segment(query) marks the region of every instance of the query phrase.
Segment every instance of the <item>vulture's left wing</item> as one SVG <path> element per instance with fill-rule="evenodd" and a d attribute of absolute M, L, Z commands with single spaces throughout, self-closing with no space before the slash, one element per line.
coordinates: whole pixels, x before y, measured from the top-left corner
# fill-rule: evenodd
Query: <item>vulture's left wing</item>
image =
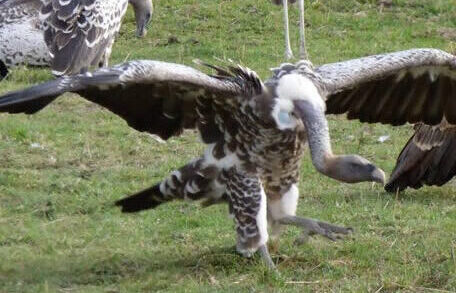
<path fill-rule="evenodd" d="M 455 154 L 456 148 L 456 126 L 443 123 L 435 126 L 431 126 L 420 123 L 415 126 L 415 132 L 402 150 L 397 160 L 396 165 L 385 188 L 389 192 L 401 191 L 408 187 L 417 189 L 425 185 L 436 185 L 441 186 L 453 178 L 456 174 L 456 158 Z"/>
<path fill-rule="evenodd" d="M 358 119 L 364 122 L 378 122 L 399 125 L 407 122 L 411 123 L 422 122 L 429 125 L 435 125 L 440 123 L 444 117 L 451 124 L 456 124 L 456 57 L 443 51 L 434 49 L 413 49 L 411 50 L 366 57 L 343 62 L 324 65 L 316 69 L 323 79 L 323 85 L 327 93 L 327 114 L 338 114 L 347 113 L 348 119 Z"/>
<path fill-rule="evenodd" d="M 225 71 L 220 69 L 219 76 L 212 77 L 190 67 L 177 64 L 155 61 L 131 61 L 111 68 L 103 69 L 95 72 L 64 77 L 23 90 L 10 93 L 0 97 L 0 112 L 33 114 L 46 106 L 59 96 L 66 92 L 75 92 L 87 99 L 104 107 L 123 118 L 129 125 L 137 130 L 147 132 L 158 135 L 164 139 L 180 134 L 184 128 L 193 128 L 198 120 L 197 109 L 197 99 L 228 99 L 241 96 L 249 96 L 262 89 L 262 84 L 255 73 L 240 67 L 233 67 Z"/>

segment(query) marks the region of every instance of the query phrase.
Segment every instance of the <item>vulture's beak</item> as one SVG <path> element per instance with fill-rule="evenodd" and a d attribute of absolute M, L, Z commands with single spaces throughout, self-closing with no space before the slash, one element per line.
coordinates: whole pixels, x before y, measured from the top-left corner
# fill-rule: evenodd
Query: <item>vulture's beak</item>
<path fill-rule="evenodd" d="M 374 167 L 374 169 L 371 174 L 372 178 L 372 181 L 375 182 L 379 183 L 383 185 L 385 184 L 386 179 L 385 172 L 379 168 L 378 168 L 373 165 Z"/>
<path fill-rule="evenodd" d="M 137 21 L 137 25 L 136 36 L 140 38 L 144 37 L 146 35 L 148 27 L 150 23 L 150 15 L 148 12 L 144 17 Z"/>

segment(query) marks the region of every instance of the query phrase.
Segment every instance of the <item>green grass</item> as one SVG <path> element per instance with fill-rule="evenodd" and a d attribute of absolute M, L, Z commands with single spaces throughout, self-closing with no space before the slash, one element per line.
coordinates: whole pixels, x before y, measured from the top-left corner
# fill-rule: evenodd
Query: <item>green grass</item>
<path fill-rule="evenodd" d="M 153 291 L 204 292 L 287 291 L 430 292 L 438 290 L 456 291 L 456 197 L 452 183 L 440 188 L 424 188 L 418 191 L 411 190 L 399 195 L 386 194 L 380 186 L 342 184 L 317 174 L 308 157 L 303 160 L 298 214 L 354 227 L 357 232 L 351 237 L 336 244 L 317 237 L 300 247 L 293 244 L 300 231 L 293 228 L 286 231 L 272 255 L 281 273 L 280 277 L 268 273 L 259 258 L 243 259 L 234 252 L 235 234 L 225 204 L 204 209 L 193 203 L 175 202 L 138 215 L 123 215 L 111 205 L 116 199 L 149 186 L 203 151 L 195 133 L 191 132 L 162 144 L 129 128 L 121 119 L 74 96 L 68 95 L 34 116 L 0 114 L 0 292 L 146 292 Z M 256 70 L 264 79 L 270 75 L 268 69 L 283 61 L 282 11 L 265 0 L 155 0 L 153 23 L 145 40 L 134 38 L 134 20 L 130 10 L 113 50 L 112 64 L 127 60 L 143 58 L 191 64 L 194 58 L 212 62 L 214 57 L 231 58 Z M 375 0 L 313 0 L 306 3 L 308 50 L 315 65 L 376 53 L 418 47 L 433 47 L 454 51 L 455 41 L 441 31 L 456 31 L 456 0 L 395 0 L 392 8 L 380 13 Z M 333 147 L 339 153 L 360 153 L 390 173 L 400 149 L 412 132 L 410 126 L 396 128 L 380 125 L 365 125 L 338 117 L 329 117 Z M 13 71 L 9 79 L 0 83 L 1 93 L 50 79 L 51 75 L 44 69 L 21 68 Z M 293 46 L 297 56 L 297 10 L 290 9 Z M 390 134 L 391 139 L 382 144 L 377 142 L 378 136 Z M 169 42 L 170 37 L 177 37 L 178 42 Z"/>

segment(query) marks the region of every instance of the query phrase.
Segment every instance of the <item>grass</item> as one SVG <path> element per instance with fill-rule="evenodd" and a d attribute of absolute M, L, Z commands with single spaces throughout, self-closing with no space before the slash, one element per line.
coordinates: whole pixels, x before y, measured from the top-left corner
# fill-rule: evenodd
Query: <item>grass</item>
<path fill-rule="evenodd" d="M 0 114 L 0 292 L 140 292 L 161 291 L 186 292 L 305 291 L 435 292 L 456 291 L 456 197 L 452 183 L 442 187 L 407 191 L 399 195 L 386 194 L 380 186 L 342 184 L 317 174 L 308 157 L 303 160 L 298 214 L 355 227 L 356 234 L 334 244 L 318 237 L 301 246 L 292 243 L 300 232 L 293 228 L 286 231 L 272 254 L 281 273 L 280 277 L 268 273 L 259 258 L 243 259 L 234 252 L 235 234 L 225 204 L 204 209 L 193 203 L 179 202 L 163 205 L 153 211 L 135 215 L 123 215 L 111 205 L 116 199 L 149 186 L 200 153 L 203 148 L 193 131 L 162 144 L 144 134 L 133 131 L 119 118 L 72 95 L 68 95 L 34 116 Z M 282 10 L 263 0 L 155 0 L 155 12 L 151 28 L 145 39 L 134 39 L 134 20 L 130 10 L 113 50 L 112 63 L 141 58 L 162 60 L 188 64 L 195 58 L 212 61 L 214 56 L 232 58 L 256 70 L 264 79 L 270 75 L 268 69 L 283 61 Z M 306 3 L 308 50 L 315 65 L 371 54 L 417 47 L 434 47 L 450 51 L 456 48 L 452 33 L 456 30 L 456 0 L 398 0 L 381 14 L 374 0 L 314 0 Z M 338 117 L 329 117 L 333 147 L 339 153 L 360 153 L 390 173 L 400 149 L 412 132 L 410 126 L 395 128 L 382 125 L 365 125 Z M 9 79 L 0 83 L 1 93 L 50 79 L 47 69 L 21 68 L 13 71 Z M 290 9 L 293 46 L 297 55 L 297 10 Z M 389 134 L 391 138 L 384 143 L 377 142 L 378 136 Z"/>

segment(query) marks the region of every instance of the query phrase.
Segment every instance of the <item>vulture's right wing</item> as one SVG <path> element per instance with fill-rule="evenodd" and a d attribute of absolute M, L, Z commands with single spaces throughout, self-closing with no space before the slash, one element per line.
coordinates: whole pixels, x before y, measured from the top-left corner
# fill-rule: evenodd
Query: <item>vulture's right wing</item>
<path fill-rule="evenodd" d="M 224 70 L 219 67 L 218 76 L 212 77 L 188 66 L 157 61 L 132 61 L 110 68 L 102 69 L 95 72 L 64 77 L 23 90 L 10 93 L 0 97 L 0 112 L 33 114 L 46 106 L 56 98 L 66 92 L 75 92 L 87 99 L 104 107 L 123 118 L 132 127 L 139 131 L 144 131 L 158 135 L 164 139 L 180 134 L 184 128 L 194 128 L 198 119 L 197 110 L 197 99 L 218 99 L 223 100 L 238 97 L 247 97 L 261 92 L 264 86 L 255 73 L 239 66 Z"/>

